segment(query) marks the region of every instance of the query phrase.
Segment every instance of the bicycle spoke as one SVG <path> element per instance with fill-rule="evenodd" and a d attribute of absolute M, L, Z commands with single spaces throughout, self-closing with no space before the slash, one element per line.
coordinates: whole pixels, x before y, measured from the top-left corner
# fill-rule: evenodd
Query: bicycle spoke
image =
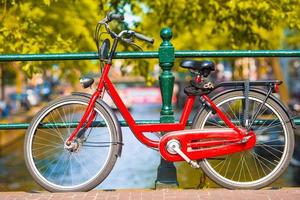
<path fill-rule="evenodd" d="M 263 144 L 260 145 L 260 146 L 268 151 L 270 151 L 265 148 L 267 147 L 282 154 L 283 154 L 283 151 L 281 151 L 271 146 Z M 278 159 L 280 159 L 279 157 Z"/>
<path fill-rule="evenodd" d="M 44 138 L 39 136 L 35 136 L 37 139 L 38 137 L 38 140 L 46 141 L 48 144 L 59 145 L 64 145 L 61 143 L 56 142 L 58 143 L 56 143 L 52 141 L 50 141 Z"/>
<path fill-rule="evenodd" d="M 262 162 L 261 162 L 259 158 L 252 152 L 249 152 L 252 154 L 256 161 L 258 161 L 258 165 L 259 164 L 261 168 L 264 173 L 264 176 L 268 175 L 267 174 L 265 171 L 263 165 L 262 167 L 262 163 L 265 167 L 266 165 Z"/>
<path fill-rule="evenodd" d="M 60 181 L 60 185 L 64 185 L 62 183 L 65 177 L 65 174 L 68 168 L 68 164 L 67 167 L 64 167 L 64 171 L 62 176 L 61 177 Z M 65 162 L 68 162 L 69 165 L 70 163 L 69 164 L 70 156 L 71 155 L 70 152 L 67 159 Z M 63 166 L 65 166 L 64 164 Z"/>
<path fill-rule="evenodd" d="M 269 145 L 269 144 L 266 146 L 273 147 L 282 147 L 286 145 Z M 261 144 L 257 144 L 254 146 L 262 146 L 266 143 L 259 143 Z M 277 139 L 273 141 L 277 141 L 280 139 Z M 268 140 L 268 142 L 269 142 L 269 141 Z"/>
<path fill-rule="evenodd" d="M 273 123 L 277 121 L 276 117 L 267 127 L 262 130 L 267 129 L 270 127 L 270 125 L 274 124 Z M 273 126 L 271 126 L 271 127 L 272 127 Z"/>
<path fill-rule="evenodd" d="M 236 120 L 238 120 L 238 119 L 231 107 L 229 103 L 227 103 L 227 104 L 229 108 L 231 113 L 232 113 Z"/>
<path fill-rule="evenodd" d="M 62 123 L 65 124 L 67 124 L 67 121 L 64 121 L 64 120 L 59 111 L 59 109 L 54 110 L 58 113 L 59 117 L 60 118 Z M 65 138 L 67 138 L 66 134 L 65 133 Z M 66 130 L 69 131 L 69 129 Z M 70 134 L 70 133 L 69 132 L 69 134 Z"/>
<path fill-rule="evenodd" d="M 263 142 L 257 143 L 256 146 L 259 145 L 263 145 L 263 144 L 277 141 L 281 141 L 281 139 L 279 138 L 275 139 L 274 139 Z"/>
<path fill-rule="evenodd" d="M 71 185 L 73 185 L 73 177 L 72 168 L 72 164 L 70 164 L 70 169 L 71 181 Z M 71 163 L 71 160 L 73 156 L 74 155 L 71 155 L 70 160 Z"/>
<path fill-rule="evenodd" d="M 66 123 L 67 121 L 67 123 L 72 121 L 68 121 L 67 115 L 63 106 L 62 108 L 65 118 L 64 116 L 65 120 Z M 70 124 L 68 130 L 67 128 L 68 132 L 68 135 L 71 135 L 69 128 L 70 128 Z"/>
<path fill-rule="evenodd" d="M 256 171 L 259 177 L 260 177 L 260 175 L 257 165 L 255 157 L 251 154 L 250 150 L 248 151 L 247 151 L 250 155 L 252 159 L 255 166 Z"/>
<path fill-rule="evenodd" d="M 245 161 L 245 165 L 249 175 L 251 179 L 252 182 L 254 180 L 250 171 L 250 169 L 247 163 L 247 161 Z M 247 152 L 247 151 L 246 150 L 246 152 Z"/>
<path fill-rule="evenodd" d="M 58 132 L 58 134 L 62 139 L 64 142 L 65 140 L 57 127 L 52 128 L 54 127 L 52 125 L 50 129 L 54 130 L 57 134 Z M 52 122 L 55 123 L 56 122 L 53 117 L 52 115 L 52 111 L 50 114 L 50 115 L 52 119 Z M 50 123 L 51 123 L 51 121 L 47 121 Z"/>
<path fill-rule="evenodd" d="M 259 107 L 255 106 L 256 105 L 256 101 L 250 101 L 253 102 L 252 107 L 251 120 L 252 122 L 253 120 L 253 118 L 257 108 Z M 259 116 L 259 115 L 258 114 L 258 116 Z"/>
<path fill-rule="evenodd" d="M 46 173 L 50 167 L 52 163 L 56 162 L 56 160 L 51 160 L 53 161 L 49 162 L 41 167 L 38 168 L 39 171 L 43 171 L 41 170 L 45 167 L 47 167 L 43 174 L 47 174 Z M 49 156 L 48 155 L 48 157 L 49 157 Z M 44 159 L 45 159 L 45 158 L 44 157 Z M 42 159 L 42 161 L 43 161 L 43 160 Z"/>
<path fill-rule="evenodd" d="M 261 130 L 259 130 L 259 134 L 260 134 L 266 130 L 272 128 L 279 127 L 277 126 L 282 126 L 281 122 L 279 122 L 279 123 L 274 125 L 270 127 L 267 127 Z M 256 132 L 257 132 L 257 131 L 256 130 Z"/>
<path fill-rule="evenodd" d="M 57 144 L 53 145 L 48 145 L 50 144 L 46 143 L 35 142 L 35 144 L 42 145 L 46 147 L 55 147 L 55 149 L 58 145 Z"/>
<path fill-rule="evenodd" d="M 220 128 L 222 128 L 224 127 L 220 125 L 212 122 L 210 121 L 206 122 L 212 125 L 215 125 Z M 218 123 L 216 120 L 215 121 Z"/>
<path fill-rule="evenodd" d="M 276 165 L 267 159 L 254 152 L 253 152 L 257 157 L 258 158 L 259 157 L 263 159 L 263 160 L 276 167 L 278 165 Z M 268 167 L 268 168 L 271 172 L 273 170 Z M 267 165 L 266 164 L 266 166 L 267 166 Z"/>
<path fill-rule="evenodd" d="M 222 166 L 221 166 L 220 170 L 221 172 L 224 166 L 225 166 L 226 160 L 226 159 L 225 159 Z M 227 154 L 227 157 L 226 158 L 229 156 Z"/>
<path fill-rule="evenodd" d="M 51 171 L 49 176 L 51 179 L 51 177 L 53 173 L 57 168 L 63 159 L 61 159 L 65 157 L 65 154 L 62 154 L 58 160 L 55 166 Z"/>
<path fill-rule="evenodd" d="M 230 157 L 229 161 L 229 165 L 228 163 L 225 173 L 225 175 L 223 176 L 227 177 L 228 170 L 230 166 L 231 162 L 232 159 Z M 226 161 L 227 160 L 229 156 L 227 155 Z"/>
<path fill-rule="evenodd" d="M 34 157 L 39 157 L 40 155 L 44 155 L 45 153 L 49 154 L 48 153 L 55 150 L 59 148 L 62 148 L 60 147 L 55 147 L 57 148 L 47 149 L 48 150 L 41 152 L 43 153 L 37 154 L 35 154 Z"/>
<path fill-rule="evenodd" d="M 57 138 L 58 138 L 63 141 L 63 139 L 57 135 L 52 133 L 52 132 L 47 131 L 42 129 L 38 129 L 38 131 L 51 135 Z"/>
<path fill-rule="evenodd" d="M 81 160 L 77 159 L 77 158 L 75 155 L 74 157 L 80 165 L 82 169 L 84 169 L 87 173 L 88 175 L 89 173 L 89 177 L 91 175 L 88 169 L 86 169 L 85 165 L 82 164 L 83 161 L 80 159 Z"/>
<path fill-rule="evenodd" d="M 232 180 L 235 175 L 237 171 L 237 170 L 239 167 L 241 160 L 241 158 L 238 162 L 238 163 L 232 176 L 231 178 Z"/>
<path fill-rule="evenodd" d="M 241 166 L 238 180 L 239 182 L 240 180 L 243 168 L 244 160 L 243 161 L 244 157 L 244 153 L 243 152 L 241 159 L 240 158 L 241 162 Z"/>
<path fill-rule="evenodd" d="M 260 118 L 258 117 L 265 113 L 268 109 L 268 107 L 265 107 L 265 108 L 262 112 L 258 113 L 257 117 L 255 118 Z M 259 128 L 263 126 L 266 122 L 266 121 L 259 127 Z M 258 104 L 258 106 L 259 106 L 259 105 Z M 252 118 L 252 120 L 253 120 L 253 119 Z"/>

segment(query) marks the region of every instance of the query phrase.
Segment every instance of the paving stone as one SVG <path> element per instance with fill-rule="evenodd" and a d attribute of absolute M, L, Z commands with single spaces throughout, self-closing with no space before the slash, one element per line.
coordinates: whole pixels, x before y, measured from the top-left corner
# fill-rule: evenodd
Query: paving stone
<path fill-rule="evenodd" d="M 269 189 L 255 190 L 238 190 L 216 189 L 209 189 L 197 190 L 193 189 L 189 190 L 177 189 L 169 189 L 147 190 L 119 190 L 111 191 L 95 190 L 88 192 L 64 193 L 57 193 L 41 192 L 37 193 L 15 192 L 0 192 L 0 200 L 23 200 L 27 199 L 34 200 L 161 200 L 204 200 L 223 199 L 238 200 L 238 199 L 249 200 L 300 200 L 300 188 L 295 187 L 293 188 L 286 188 L 274 190 Z"/>

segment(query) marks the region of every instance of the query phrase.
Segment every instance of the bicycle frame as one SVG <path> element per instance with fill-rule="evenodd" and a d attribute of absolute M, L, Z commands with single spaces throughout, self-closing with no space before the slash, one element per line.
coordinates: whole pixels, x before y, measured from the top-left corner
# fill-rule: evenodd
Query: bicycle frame
<path fill-rule="evenodd" d="M 138 140 L 147 146 L 151 148 L 159 148 L 159 141 L 152 140 L 146 137 L 142 132 L 164 132 L 177 131 L 184 130 L 189 116 L 191 112 L 196 96 L 188 96 L 186 101 L 180 118 L 179 123 L 168 123 L 146 124 L 137 124 L 122 100 L 108 76 L 108 73 L 111 67 L 110 63 L 105 64 L 102 76 L 100 78 L 97 88 L 95 92 L 92 96 L 90 100 L 87 108 L 83 116 L 78 125 L 69 138 L 66 142 L 71 142 L 80 130 L 82 127 L 87 128 L 90 126 L 95 116 L 95 112 L 92 111 L 94 107 L 95 103 L 98 98 L 101 98 L 105 88 L 108 93 L 117 107 L 130 128 Z M 226 116 L 213 102 L 207 95 L 202 95 L 203 99 L 208 102 L 211 107 L 216 111 L 218 115 L 226 124 L 230 128 L 231 128 L 239 134 L 241 137 L 243 134 L 240 129 L 235 126 Z M 197 83 L 202 81 L 200 76 L 196 76 Z"/>

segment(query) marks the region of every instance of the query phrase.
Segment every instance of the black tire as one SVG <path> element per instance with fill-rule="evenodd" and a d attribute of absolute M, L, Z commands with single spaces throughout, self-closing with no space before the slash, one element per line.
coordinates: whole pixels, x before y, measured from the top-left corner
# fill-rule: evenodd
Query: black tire
<path fill-rule="evenodd" d="M 118 147 L 112 142 L 120 142 L 117 137 L 117 129 L 109 112 L 103 106 L 96 102 L 94 110 L 97 112 L 97 116 L 101 117 L 106 124 L 108 132 L 106 137 L 106 132 L 100 134 L 98 129 L 103 130 L 103 127 L 94 127 L 89 129 L 93 129 L 92 134 L 87 136 L 86 141 L 83 141 L 78 151 L 70 151 L 64 148 L 64 141 L 75 127 L 69 127 L 61 128 L 57 127 L 46 129 L 39 128 L 39 124 L 46 122 L 51 122 L 46 117 L 53 118 L 53 113 L 57 115 L 54 121 L 60 118 L 63 122 L 79 120 L 89 101 L 89 98 L 78 96 L 69 96 L 63 97 L 49 103 L 49 105 L 40 110 L 32 120 L 26 133 L 24 145 L 24 152 L 25 162 L 28 170 L 36 182 L 45 189 L 52 192 L 72 192 L 87 191 L 92 189 L 102 182 L 108 175 L 111 171 L 118 157 Z M 104 140 L 100 138 L 105 134 L 105 140 L 109 139 L 111 142 L 98 142 L 99 144 L 108 143 L 108 145 L 101 145 L 95 146 L 87 145 L 89 137 Z M 102 165 L 93 154 L 100 150 L 108 153 L 104 157 L 104 162 Z M 102 155 L 97 154 L 99 161 Z M 39 163 L 44 163 L 41 168 Z M 61 114 L 65 114 L 65 117 L 61 117 Z M 47 154 L 41 158 L 37 157 Z M 61 179 L 60 182 L 55 179 Z M 98 172 L 93 175 L 94 171 Z M 69 110 L 70 114 L 66 114 Z M 92 163 L 87 162 L 88 160 Z M 51 169 L 49 170 L 49 165 Z"/>
<path fill-rule="evenodd" d="M 269 116 L 273 120 L 268 126 L 263 124 L 260 126 L 254 127 L 254 131 L 257 135 L 257 143 L 253 149 L 213 159 L 202 159 L 199 163 L 204 173 L 212 180 L 216 183 L 224 187 L 231 189 L 258 189 L 266 186 L 274 182 L 284 171 L 288 166 L 292 156 L 294 147 L 294 143 L 293 128 L 286 113 L 280 105 L 274 101 L 273 98 L 268 98 L 264 108 L 267 114 L 261 113 L 261 119 Z M 226 114 L 229 118 L 239 118 L 234 109 L 234 105 L 236 106 L 238 101 L 242 102 L 244 98 L 243 91 L 234 90 L 226 92 L 222 95 L 219 95 L 213 100 L 216 105 L 225 112 L 230 109 Z M 192 127 L 195 128 L 202 128 L 214 126 L 223 127 L 221 125 L 216 123 L 217 119 L 211 112 L 203 108 L 195 117 Z M 250 117 L 252 117 L 265 97 L 264 94 L 254 91 L 250 91 L 249 96 L 250 106 L 254 111 L 249 112 Z M 274 162 L 267 161 L 267 159 L 273 158 Z M 274 115 L 269 113 L 274 111 Z M 238 174 L 236 170 L 240 170 Z M 239 157 L 240 154 L 244 157 Z M 247 169 L 242 170 L 243 167 Z M 251 107 L 251 101 L 253 105 Z M 270 172 L 269 174 L 265 172 Z"/>

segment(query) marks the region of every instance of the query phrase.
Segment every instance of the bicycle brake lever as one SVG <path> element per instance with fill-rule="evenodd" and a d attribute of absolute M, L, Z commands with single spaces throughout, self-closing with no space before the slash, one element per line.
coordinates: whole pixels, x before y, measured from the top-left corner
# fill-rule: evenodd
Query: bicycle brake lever
<path fill-rule="evenodd" d="M 132 38 L 122 38 L 122 41 L 127 42 L 125 43 L 131 44 L 133 42 Z"/>
<path fill-rule="evenodd" d="M 143 49 L 135 43 L 133 42 L 133 38 L 132 37 L 130 38 L 122 38 L 122 41 L 126 42 L 128 44 L 133 46 L 139 50 L 139 51 L 143 51 Z"/>
<path fill-rule="evenodd" d="M 133 42 L 131 42 L 130 45 L 132 45 L 142 52 L 143 52 L 143 50 L 140 46 Z"/>

